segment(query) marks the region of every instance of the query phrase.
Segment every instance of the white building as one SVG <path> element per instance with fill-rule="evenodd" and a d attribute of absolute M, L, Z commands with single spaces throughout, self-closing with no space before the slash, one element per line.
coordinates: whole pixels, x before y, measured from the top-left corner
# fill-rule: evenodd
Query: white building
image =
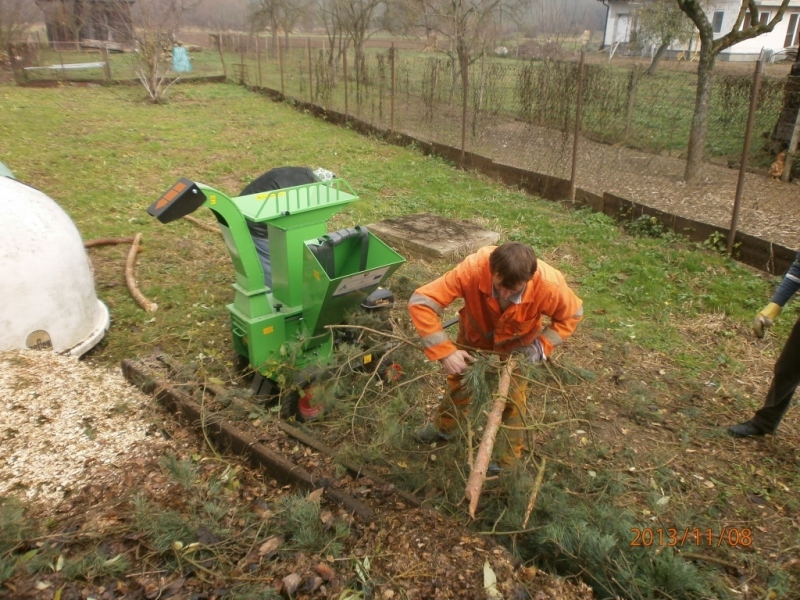
<path fill-rule="evenodd" d="M 757 60 L 763 49 L 775 53 L 787 48 L 797 48 L 800 41 L 799 31 L 800 19 L 800 0 L 790 0 L 789 5 L 781 21 L 777 24 L 772 32 L 738 43 L 719 54 L 718 60 L 741 61 Z M 607 8 L 603 47 L 614 48 L 615 44 L 621 47 L 630 42 L 636 30 L 637 10 L 646 0 L 635 1 L 623 0 L 600 0 Z M 712 25 L 715 39 L 731 32 L 741 6 L 740 0 L 713 0 L 705 10 Z M 780 5 L 780 0 L 757 1 L 760 22 L 765 23 L 774 17 Z M 671 49 L 674 54 L 682 50 L 691 49 L 686 45 L 675 44 Z M 695 37 L 691 50 L 696 50 L 699 43 Z M 750 17 L 747 13 L 743 26 L 749 25 Z"/>

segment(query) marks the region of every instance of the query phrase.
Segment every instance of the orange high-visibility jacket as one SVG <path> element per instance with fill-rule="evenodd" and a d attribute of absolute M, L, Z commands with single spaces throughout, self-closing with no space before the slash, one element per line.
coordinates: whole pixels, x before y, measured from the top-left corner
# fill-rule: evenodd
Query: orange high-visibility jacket
<path fill-rule="evenodd" d="M 459 326 L 458 343 L 472 348 L 506 353 L 531 344 L 538 338 L 546 357 L 573 332 L 583 314 L 582 302 L 568 286 L 563 276 L 558 270 L 538 259 L 536 272 L 524 290 L 519 304 L 512 304 L 502 313 L 498 300 L 492 297 L 492 277 L 489 266 L 489 256 L 495 247 L 490 245 L 469 256 L 453 269 L 432 282 L 417 289 L 409 300 L 408 307 L 411 318 L 420 336 L 425 353 L 430 360 L 440 360 L 458 350 L 442 327 L 441 318 L 443 310 L 459 297 L 464 299 L 464 306 L 459 312 Z M 550 317 L 550 325 L 542 327 L 542 316 Z"/>

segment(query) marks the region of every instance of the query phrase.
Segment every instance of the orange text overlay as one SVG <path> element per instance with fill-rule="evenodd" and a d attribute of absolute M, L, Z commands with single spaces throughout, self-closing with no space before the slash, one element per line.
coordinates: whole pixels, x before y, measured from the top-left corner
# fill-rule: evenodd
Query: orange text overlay
<path fill-rule="evenodd" d="M 630 541 L 630 546 L 669 546 L 682 547 L 686 545 L 715 547 L 726 546 L 735 546 L 750 547 L 753 543 L 753 534 L 750 528 L 734 528 L 724 527 L 717 533 L 713 529 L 687 528 L 682 529 L 672 528 L 630 528 L 634 538 Z"/>

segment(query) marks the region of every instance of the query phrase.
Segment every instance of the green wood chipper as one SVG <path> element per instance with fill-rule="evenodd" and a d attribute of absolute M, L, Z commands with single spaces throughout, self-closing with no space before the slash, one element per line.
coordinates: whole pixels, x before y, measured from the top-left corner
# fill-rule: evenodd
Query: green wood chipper
<path fill-rule="evenodd" d="M 164 224 L 190 214 L 202 206 L 209 208 L 216 217 L 236 273 L 233 302 L 228 304 L 234 348 L 256 371 L 252 389 L 257 396 L 276 395 L 281 387 L 274 378 L 275 364 L 283 360 L 293 360 L 294 382 L 280 382 L 297 388 L 294 401 L 285 403 L 300 420 L 312 420 L 320 414 L 320 408 L 314 404 L 310 393 L 312 374 L 319 376 L 321 366 L 334 362 L 336 349 L 335 337 L 329 325 L 341 324 L 348 313 L 360 307 L 367 309 L 392 306 L 394 296 L 380 285 L 404 262 L 404 258 L 362 226 L 327 232 L 328 219 L 358 197 L 343 178 L 231 197 L 209 186 L 182 177 L 146 210 Z M 270 264 L 263 265 L 251 232 L 254 226 L 267 228 Z M 265 273 L 271 266 L 271 287 L 265 284 Z M 368 354 L 363 357 L 365 364 L 375 359 Z M 290 343 L 294 352 L 285 351 Z"/>

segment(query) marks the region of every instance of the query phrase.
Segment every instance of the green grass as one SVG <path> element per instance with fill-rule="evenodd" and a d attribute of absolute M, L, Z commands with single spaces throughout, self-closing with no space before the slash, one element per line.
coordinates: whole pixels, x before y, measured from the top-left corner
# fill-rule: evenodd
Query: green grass
<path fill-rule="evenodd" d="M 663 68 L 651 77 L 643 74 L 640 66 L 632 112 L 628 115 L 632 69 L 611 64 L 587 64 L 585 75 L 582 131 L 591 138 L 611 143 L 619 143 L 648 152 L 680 155 L 686 152 L 695 99 L 696 75 Z M 486 118 L 516 119 L 559 130 L 572 131 L 577 90 L 577 64 L 573 61 L 553 62 L 530 62 L 486 56 L 470 66 L 470 110 L 477 110 Z M 311 78 L 307 48 L 295 38 L 295 47 L 282 51 L 283 78 L 279 53 L 268 53 L 269 40 L 261 39 L 262 51 L 257 55 L 252 37 L 240 36 L 247 47 L 244 52 L 225 51 L 223 57 L 212 47 L 190 55 L 195 70 L 184 78 L 226 74 L 232 81 L 281 90 L 288 96 L 343 112 L 345 108 L 344 66 L 340 64 L 332 86 L 326 59 L 321 53 L 325 42 L 320 38 L 312 39 Z M 440 122 L 448 110 L 456 115 L 448 126 L 457 139 L 460 135 L 460 80 L 453 91 L 452 64 L 444 55 L 403 50 L 397 54 L 395 90 L 397 123 L 435 114 Z M 717 73 L 711 98 L 706 149 L 707 157 L 735 162 L 741 159 L 743 134 L 750 101 L 751 75 Z M 364 75 L 357 77 L 352 52 L 348 59 L 348 113 L 385 127 L 389 125 L 391 74 L 388 49 L 367 49 Z M 783 79 L 764 77 L 753 128 L 755 136 L 770 135 L 783 106 Z M 59 53 L 44 47 L 39 54 L 42 65 L 101 60 L 101 55 L 68 50 Z M 102 69 L 62 72 L 58 70 L 26 72 L 29 80 L 78 78 L 101 81 L 105 76 Z M 113 79 L 135 79 L 136 57 L 132 54 L 111 54 L 110 59 Z M 751 159 L 756 166 L 768 167 L 775 158 L 760 144 L 752 144 Z M 471 136 L 470 142 L 480 147 L 479 137 Z"/>
<path fill-rule="evenodd" d="M 230 380 L 234 373 L 225 303 L 230 302 L 233 271 L 221 239 L 184 221 L 160 225 L 144 209 L 181 175 L 235 194 L 254 177 L 272 167 L 289 164 L 326 167 L 347 180 L 362 198 L 333 219 L 332 229 L 421 211 L 474 220 L 501 233 L 501 239 L 531 243 L 542 258 L 562 270 L 584 301 L 587 313 L 576 334 L 549 365 L 532 373 L 530 424 L 535 458 L 547 457 L 548 467 L 530 531 L 518 533 L 535 466 L 500 481 L 486 493 L 475 527 L 498 537 L 525 560 L 571 576 L 581 572 L 600 594 L 613 594 L 634 598 L 658 597 L 658 589 L 675 597 L 724 597 L 724 588 L 739 585 L 734 574 L 715 571 L 713 563 L 677 560 L 675 551 L 630 547 L 632 527 L 753 527 L 756 551 L 729 546 L 691 549 L 745 566 L 752 585 L 787 597 L 800 584 L 783 551 L 800 543 L 792 518 L 800 485 L 795 456 L 797 415 L 789 413 L 782 437 L 760 445 L 732 441 L 722 433 L 722 426 L 746 417 L 761 403 L 772 363 L 799 310 L 790 304 L 765 343 L 747 337 L 751 318 L 769 296 L 775 282 L 720 255 L 674 237 L 632 237 L 608 217 L 536 199 L 430 157 L 336 128 L 230 84 L 176 85 L 166 105 L 147 104 L 143 91 L 134 87 L 34 89 L 0 87 L 7 118 L 0 122 L 0 138 L 9 140 L 0 157 L 18 176 L 52 196 L 71 215 L 84 239 L 144 235 L 136 274 L 143 293 L 161 307 L 156 313 L 143 313 L 121 283 L 127 246 L 90 250 L 99 295 L 112 312 L 113 328 L 89 361 L 114 368 L 120 359 L 164 352 L 202 366 L 206 375 Z M 343 390 L 363 390 L 363 397 L 343 392 L 323 430 L 348 441 L 342 452 L 380 465 L 401 487 L 428 495 L 443 510 L 462 517 L 464 447 L 420 448 L 408 435 L 441 391 L 441 377 L 415 350 L 397 351 L 407 374 L 424 377 L 403 387 L 387 388 L 363 377 Z M 208 486 L 186 513 L 164 511 L 151 543 L 161 552 L 201 523 L 221 537 L 226 532 L 215 491 L 228 483 L 199 483 L 193 464 L 172 459 L 161 465 L 185 489 Z M 444 271 L 450 263 L 410 260 L 390 283 L 407 291 Z M 337 544 L 340 535 L 305 531 L 295 542 Z M 752 494 L 767 499 L 770 515 L 749 499 Z M 396 311 L 401 328 L 408 332 L 404 310 Z M 149 504 L 140 504 L 143 529 Z"/>

